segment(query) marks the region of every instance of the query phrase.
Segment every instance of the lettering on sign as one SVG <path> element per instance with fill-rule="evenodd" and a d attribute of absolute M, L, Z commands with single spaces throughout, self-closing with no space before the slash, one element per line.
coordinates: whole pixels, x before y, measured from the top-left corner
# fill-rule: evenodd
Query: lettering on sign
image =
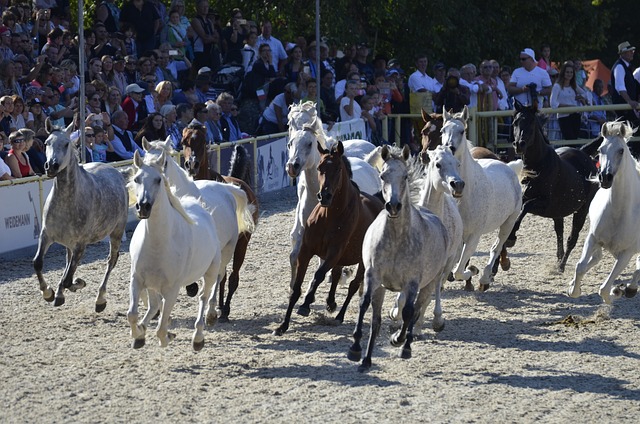
<path fill-rule="evenodd" d="M 8 229 L 31 225 L 31 218 L 30 214 L 21 214 L 23 215 L 18 215 L 7 217 L 5 217 L 5 228 Z"/>

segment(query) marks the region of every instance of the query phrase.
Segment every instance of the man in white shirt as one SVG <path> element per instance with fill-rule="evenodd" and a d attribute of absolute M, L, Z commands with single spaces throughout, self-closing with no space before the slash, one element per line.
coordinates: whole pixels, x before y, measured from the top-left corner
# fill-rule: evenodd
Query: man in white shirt
<path fill-rule="evenodd" d="M 612 104 L 629 104 L 634 109 L 639 109 L 640 105 L 638 102 L 638 91 L 636 81 L 634 77 L 637 73 L 632 72 L 631 63 L 633 59 L 635 51 L 635 47 L 631 46 L 629 42 L 624 42 L 618 45 L 618 51 L 619 57 L 611 68 L 611 85 L 613 89 L 611 93 Z M 616 110 L 617 116 L 629 121 L 635 126 L 640 124 L 638 117 L 635 110 Z"/>
<path fill-rule="evenodd" d="M 257 45 L 267 44 L 270 46 L 272 55 L 272 63 L 277 72 L 280 70 L 288 58 L 287 54 L 281 42 L 276 38 L 271 35 L 272 29 L 271 21 L 266 20 L 262 22 L 262 32 L 258 38 Z"/>
<path fill-rule="evenodd" d="M 500 66 L 498 61 L 494 59 L 489 61 L 492 67 L 492 74 L 491 76 L 497 80 L 498 89 L 499 89 L 502 95 L 499 99 L 498 104 L 498 110 L 505 110 L 509 109 L 507 92 L 505 85 L 503 81 L 500 77 Z"/>
<path fill-rule="evenodd" d="M 469 103 L 468 108 L 477 108 L 477 94 L 482 91 L 482 81 L 476 81 L 477 69 L 475 65 L 470 63 L 463 65 L 460 69 L 460 85 L 464 86 L 468 88 L 470 93 Z"/>
<path fill-rule="evenodd" d="M 521 51 L 519 56 L 522 67 L 516 69 L 511 76 L 507 89 L 510 94 L 514 96 L 514 100 L 518 101 L 523 105 L 533 105 L 530 92 L 530 85 L 534 84 L 539 97 L 538 102 L 542 106 L 542 97 L 550 95 L 552 84 L 549 75 L 546 70 L 538 67 L 534 51 L 530 48 L 526 48 Z"/>
<path fill-rule="evenodd" d="M 428 75 L 427 75 L 426 71 L 428 64 L 428 60 L 425 54 L 418 54 L 416 57 L 416 66 L 417 70 L 409 76 L 408 85 L 411 92 L 424 92 L 429 91 L 434 94 L 438 92 L 435 80 Z"/>

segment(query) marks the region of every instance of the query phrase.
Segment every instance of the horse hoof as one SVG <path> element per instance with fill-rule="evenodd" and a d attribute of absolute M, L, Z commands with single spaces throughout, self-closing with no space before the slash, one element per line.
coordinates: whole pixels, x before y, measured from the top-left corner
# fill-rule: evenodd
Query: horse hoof
<path fill-rule="evenodd" d="M 477 267 L 472 265 L 467 268 L 472 274 L 473 276 L 478 275 L 480 271 L 479 270 Z"/>
<path fill-rule="evenodd" d="M 479 291 L 482 292 L 487 292 L 485 291 L 489 290 L 490 284 L 485 284 L 479 283 L 478 288 Z"/>
<path fill-rule="evenodd" d="M 327 303 L 326 310 L 329 312 L 334 312 L 336 310 L 337 306 L 338 305 L 334 302 L 332 303 Z"/>
<path fill-rule="evenodd" d="M 198 342 L 193 341 L 193 350 L 197 352 L 199 352 L 204 346 L 204 338 L 202 341 Z"/>
<path fill-rule="evenodd" d="M 506 258 L 505 259 L 500 261 L 500 265 L 502 270 L 504 271 L 508 271 L 510 268 L 511 264 L 510 259 Z"/>
<path fill-rule="evenodd" d="M 438 323 L 434 322 L 433 325 L 433 330 L 436 332 L 440 332 L 444 330 L 445 326 L 445 322 L 443 319 L 441 323 Z"/>
<path fill-rule="evenodd" d="M 222 323 L 226 323 L 230 322 L 229 318 L 227 317 L 229 316 L 221 316 L 218 318 L 218 322 Z"/>
<path fill-rule="evenodd" d="M 510 239 L 510 238 L 505 241 L 504 246 L 508 248 L 514 247 L 517 239 L 517 237 L 512 238 L 514 239 Z"/>
<path fill-rule="evenodd" d="M 452 272 L 450 272 L 447 277 L 447 281 L 451 282 L 455 281 L 455 278 Z"/>
<path fill-rule="evenodd" d="M 61 306 L 65 303 L 65 298 L 63 297 L 56 297 L 54 300 L 54 306 L 58 307 Z"/>
<path fill-rule="evenodd" d="M 75 292 L 82 289 L 86 287 L 86 283 L 83 279 L 79 278 L 76 278 L 73 284 L 68 287 L 69 292 Z"/>
<path fill-rule="evenodd" d="M 132 348 L 137 349 L 138 349 L 142 348 L 145 344 L 145 339 L 143 338 L 141 339 L 134 339 L 134 341 L 132 343 Z"/>
<path fill-rule="evenodd" d="M 209 326 L 214 326 L 218 320 L 217 313 L 213 312 L 215 313 L 207 314 L 206 319 L 206 325 Z"/>
<path fill-rule="evenodd" d="M 366 358 L 362 361 L 364 362 L 358 367 L 358 372 L 362 373 L 368 371 L 371 367 L 371 360 Z"/>
<path fill-rule="evenodd" d="M 361 349 L 357 349 L 351 348 L 348 353 L 347 358 L 351 361 L 356 362 L 360 361 L 361 357 L 362 350 Z"/>
<path fill-rule="evenodd" d="M 624 293 L 625 297 L 630 298 L 635 297 L 637 293 L 638 290 L 637 287 L 635 288 L 626 287 L 624 291 Z"/>
<path fill-rule="evenodd" d="M 106 302 L 101 304 L 96 304 L 95 307 L 95 311 L 98 313 L 103 312 L 105 309 L 107 304 Z"/>
<path fill-rule="evenodd" d="M 275 330 L 274 330 L 272 334 L 275 336 L 281 336 L 286 332 L 286 328 L 280 327 L 279 327 Z"/>
<path fill-rule="evenodd" d="M 470 291 L 471 292 L 475 290 L 473 285 L 471 281 L 471 279 L 467 280 L 466 279 L 465 286 L 464 290 L 466 291 Z"/>
<path fill-rule="evenodd" d="M 297 309 L 297 314 L 305 317 L 309 316 L 310 312 L 310 308 L 303 305 Z"/>
<path fill-rule="evenodd" d="M 394 334 L 390 337 L 390 344 L 395 347 L 399 347 L 404 343 L 405 339 L 400 339 L 398 333 Z"/>
<path fill-rule="evenodd" d="M 197 283 L 193 283 L 191 284 L 186 286 L 186 291 L 188 296 L 191 297 L 195 297 L 198 293 L 198 285 Z"/>
<path fill-rule="evenodd" d="M 400 353 L 400 358 L 405 359 L 410 359 L 412 356 L 411 349 L 409 348 L 403 348 Z"/>
<path fill-rule="evenodd" d="M 44 300 L 48 302 L 53 302 L 54 298 L 55 298 L 55 294 L 53 290 L 49 288 L 46 288 L 42 293 Z"/>

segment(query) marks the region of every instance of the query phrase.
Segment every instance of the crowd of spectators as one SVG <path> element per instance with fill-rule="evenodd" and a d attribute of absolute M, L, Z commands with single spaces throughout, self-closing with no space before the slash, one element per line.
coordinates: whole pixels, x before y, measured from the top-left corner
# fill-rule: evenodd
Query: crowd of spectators
<path fill-rule="evenodd" d="M 537 95 L 542 105 L 556 107 L 607 103 L 603 81 L 595 81 L 593 92 L 585 88 L 586 76 L 579 60 L 567 61 L 558 66 L 551 60 L 551 47 L 543 44 L 539 58 L 530 47 L 519 50 L 520 67 L 513 69 L 490 59 L 448 68 L 440 61 L 431 68 L 426 54 L 415 54 L 415 71 L 407 74 L 399 61 L 379 53 L 371 58 L 371 48 L 365 41 L 339 49 L 333 45 L 300 36 L 291 42 L 278 40 L 268 19 L 260 22 L 245 19 L 239 8 L 223 19 L 210 7 L 209 0 L 196 0 L 196 16 L 190 19 L 184 15 L 184 0 L 126 0 L 120 8 L 113 0 L 104 0 L 96 7 L 93 26 L 83 31 L 84 45 L 80 45 L 78 36 L 69 30 L 69 7 L 65 0 L 36 0 L 34 9 L 30 4 L 1 7 L 2 23 L 0 30 L 0 135 L 3 145 L 0 164 L 0 179 L 16 178 L 43 173 L 45 128 L 47 117 L 58 127 L 71 127 L 76 144 L 84 126 L 86 151 L 81 154 L 85 161 L 115 161 L 131 158 L 143 139 L 163 139 L 170 137 L 175 148 L 179 150 L 182 130 L 189 125 L 205 126 L 209 143 L 234 141 L 244 137 L 284 132 L 287 128 L 287 109 L 294 101 L 315 100 L 322 120 L 328 124 L 354 119 L 364 119 L 367 139 L 378 145 L 392 139 L 396 131 L 416 151 L 419 142 L 410 122 L 396 129 L 391 121 L 388 134 L 382 134 L 382 118 L 391 113 L 409 113 L 412 94 L 429 93 L 434 111 L 460 110 L 466 105 L 483 110 L 512 109 L 515 99 L 527 105 Z M 559 114 L 558 124 L 564 138 L 578 138 L 585 121 L 590 136 L 608 117 L 601 112 L 589 115 Z M 80 93 L 79 52 L 84 51 L 86 122 L 79 122 Z M 626 57 L 634 50 L 627 42 Z M 621 77 L 625 80 L 629 59 Z M 531 83 L 537 84 L 533 95 Z"/>

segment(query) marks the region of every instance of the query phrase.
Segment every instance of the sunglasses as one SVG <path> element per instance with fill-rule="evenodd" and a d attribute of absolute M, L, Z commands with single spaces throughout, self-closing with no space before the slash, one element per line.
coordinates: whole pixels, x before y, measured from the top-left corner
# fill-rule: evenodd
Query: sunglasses
<path fill-rule="evenodd" d="M 92 134 L 86 133 L 85 132 L 85 137 L 95 137 L 95 134 L 91 133 Z"/>
<path fill-rule="evenodd" d="M 25 139 L 23 138 L 21 139 L 15 139 L 11 142 L 14 143 L 18 144 L 20 143 L 24 143 L 25 141 Z"/>

